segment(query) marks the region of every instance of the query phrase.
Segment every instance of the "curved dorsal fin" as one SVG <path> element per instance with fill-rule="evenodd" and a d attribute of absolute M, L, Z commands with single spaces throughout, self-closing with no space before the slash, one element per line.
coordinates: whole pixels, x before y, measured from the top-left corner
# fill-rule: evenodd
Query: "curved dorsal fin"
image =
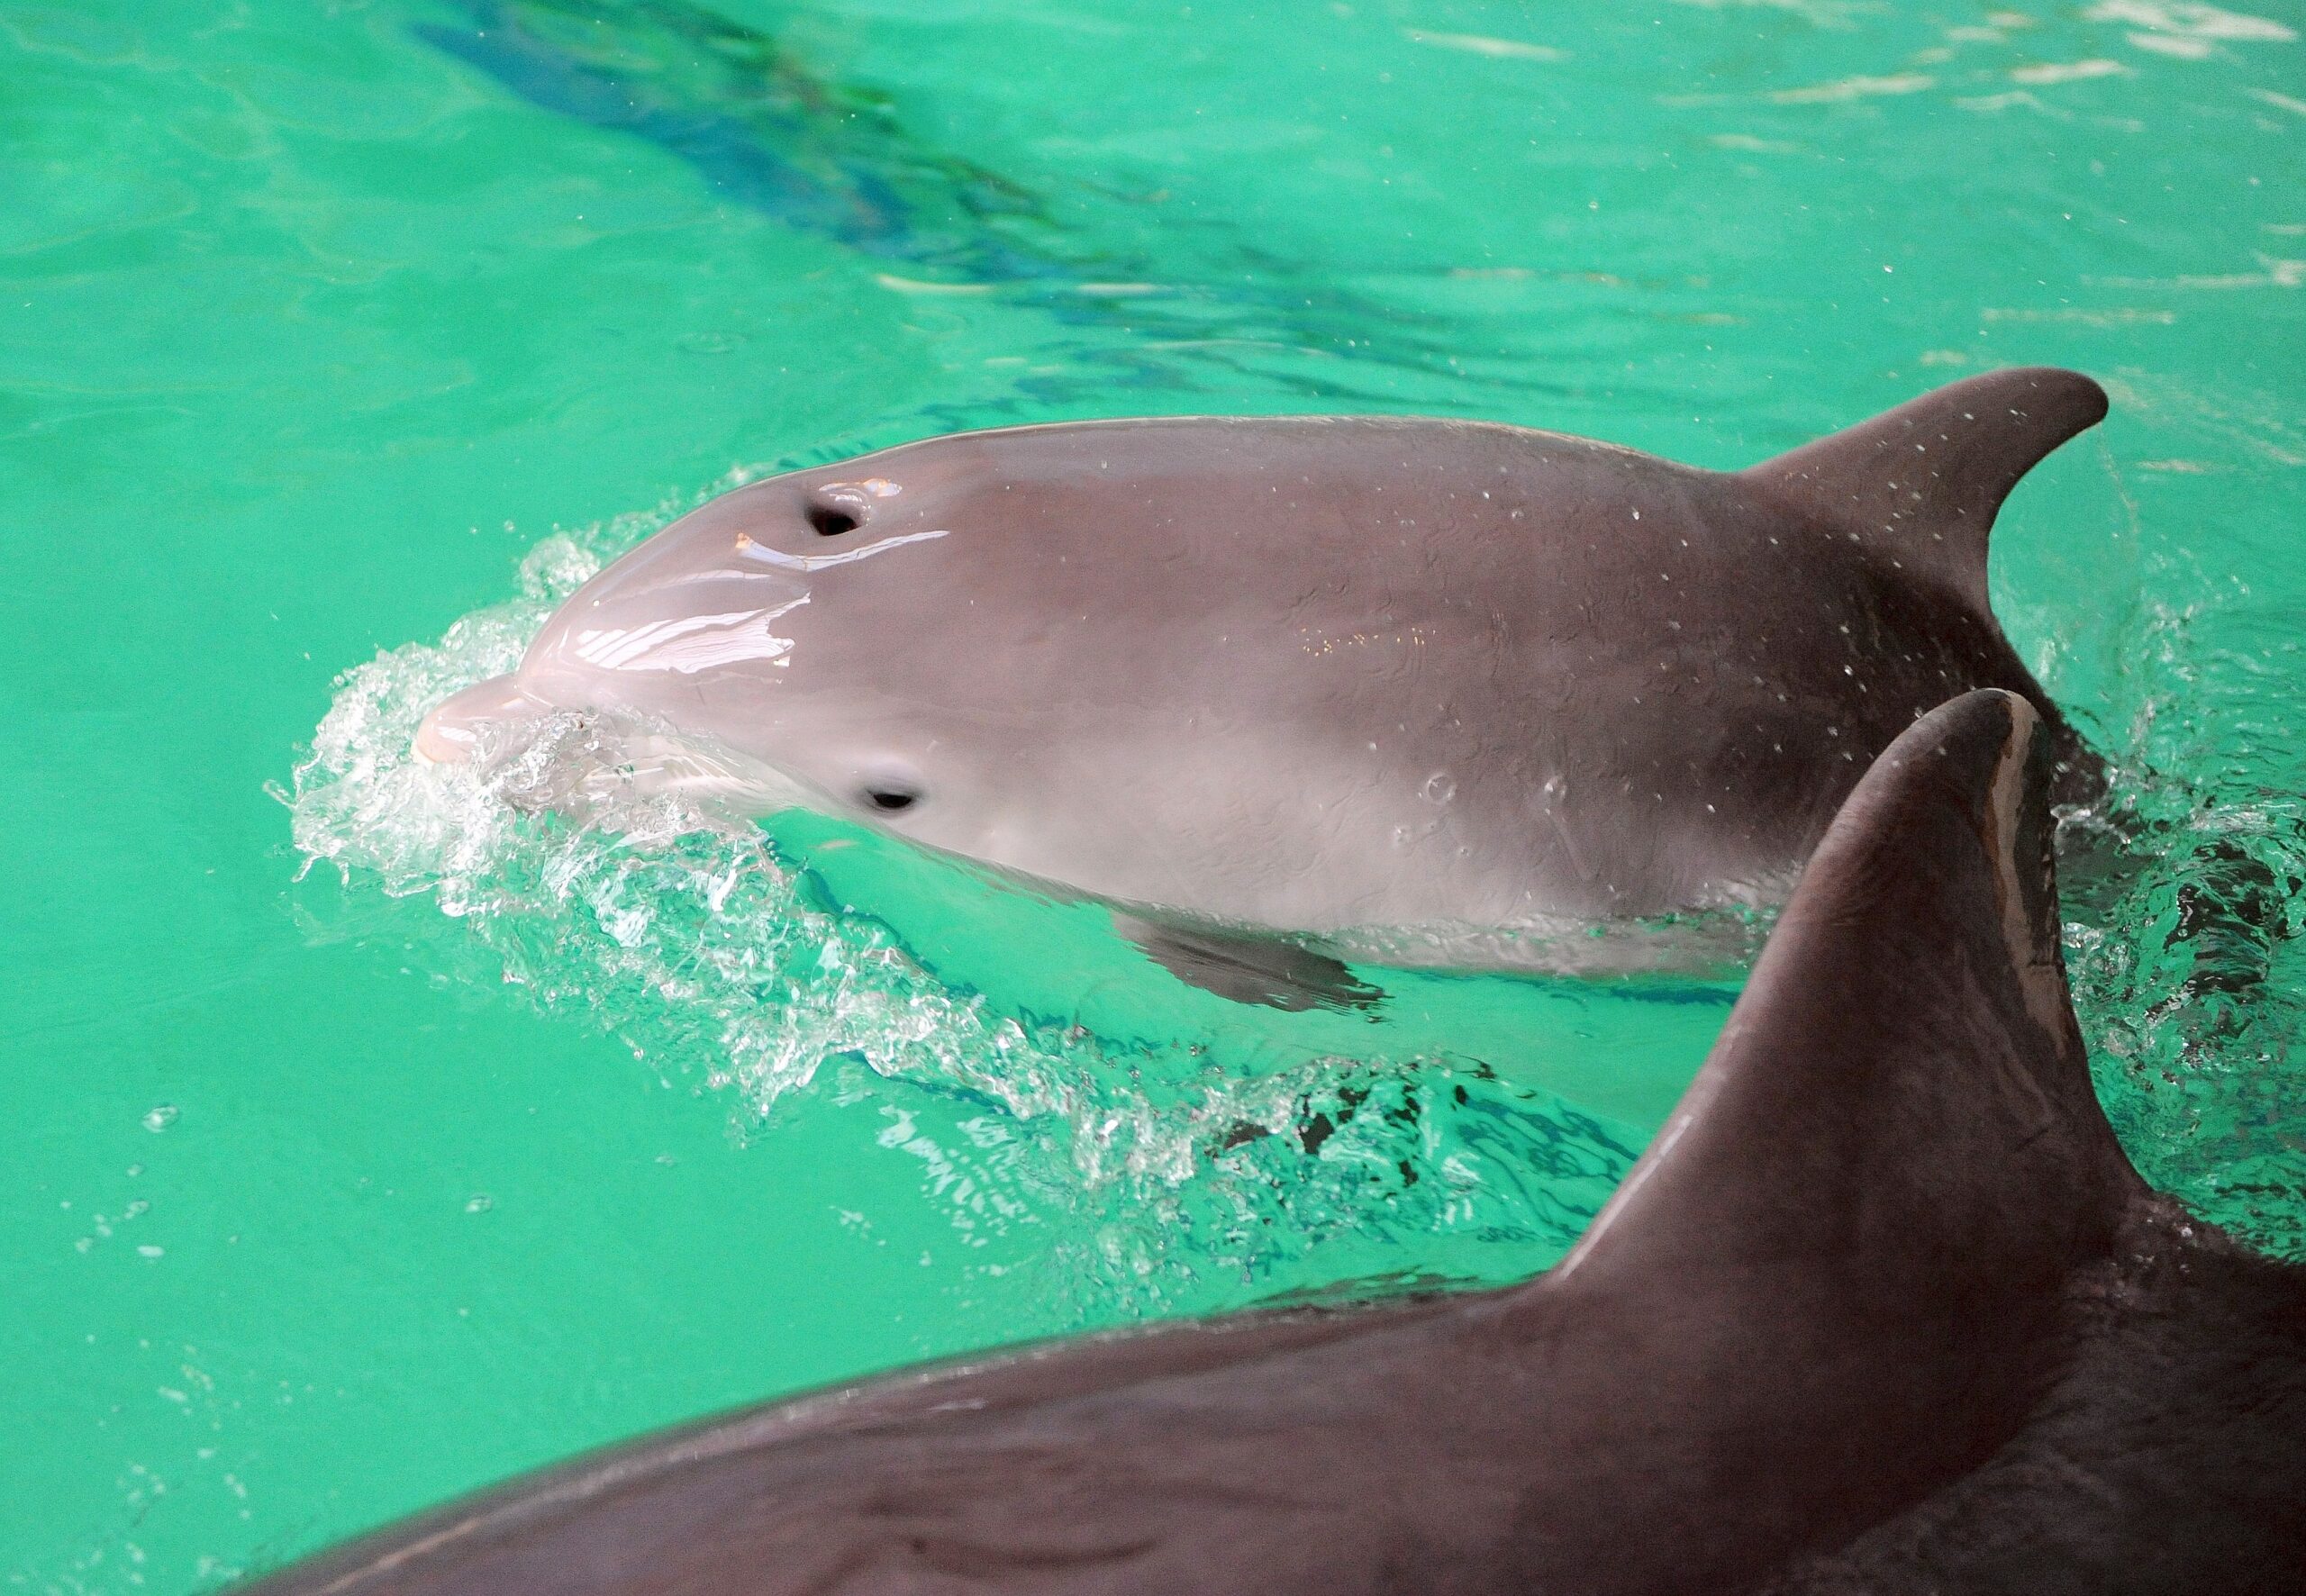
<path fill-rule="evenodd" d="M 2020 367 L 1989 373 L 1943 386 L 1872 419 L 1748 468 L 1742 476 L 1820 520 L 1867 535 L 1887 535 L 1902 562 L 1919 564 L 1984 608 L 1987 536 L 2003 500 L 2028 471 L 2063 443 L 2102 420 L 2109 408 L 2102 388 L 2084 375 L 2054 367 Z"/>
<path fill-rule="evenodd" d="M 2137 1183 L 2096 1102 L 2065 976 L 2051 845 L 2048 748 L 2039 715 L 2021 695 L 1981 689 L 1920 717 L 1884 752 L 1853 791 L 1816 850 L 1712 1051 L 1664 1129 L 1561 1271 L 1598 1265 L 1605 1254 L 1664 1247 L 1711 1255 L 1753 1245 L 1780 1257 L 1817 1247 L 1846 1250 L 1876 1218 L 1884 1256 L 1935 1249 L 1960 1231 L 1975 1255 L 2000 1238 L 2022 1251 L 2114 1208 Z"/>
<path fill-rule="evenodd" d="M 1924 716 L 1892 744 L 1854 790 L 1813 857 L 1714 1049 L 1656 1142 L 1565 1264 L 1527 1290 L 1673 1350 L 1652 1373 L 1724 1427 L 1766 1426 L 1784 1455 L 1866 1465 L 1884 1479 L 1941 1477 L 2007 1436 L 2037 1393 L 2073 1269 L 2108 1252 L 2125 1204 L 2142 1190 L 2095 1100 L 2065 984 L 2050 846 L 2047 737 L 2023 697 L 1975 691 Z"/>

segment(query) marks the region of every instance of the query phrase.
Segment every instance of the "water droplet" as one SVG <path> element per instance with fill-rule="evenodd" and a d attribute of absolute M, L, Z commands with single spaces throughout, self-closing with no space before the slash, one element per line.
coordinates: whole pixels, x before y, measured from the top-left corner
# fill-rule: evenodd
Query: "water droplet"
<path fill-rule="evenodd" d="M 181 1111 L 174 1104 L 161 1104 L 153 1108 L 143 1116 L 141 1123 L 148 1131 L 158 1133 L 163 1131 L 175 1122 Z"/>
<path fill-rule="evenodd" d="M 486 1193 L 477 1193 L 468 1199 L 465 1206 L 465 1211 L 468 1213 L 483 1213 L 490 1211 L 494 1207 L 493 1198 Z"/>
<path fill-rule="evenodd" d="M 1453 799 L 1457 791 L 1454 778 L 1445 771 L 1433 773 L 1423 784 L 1421 794 L 1427 802 L 1438 804 L 1446 804 Z"/>

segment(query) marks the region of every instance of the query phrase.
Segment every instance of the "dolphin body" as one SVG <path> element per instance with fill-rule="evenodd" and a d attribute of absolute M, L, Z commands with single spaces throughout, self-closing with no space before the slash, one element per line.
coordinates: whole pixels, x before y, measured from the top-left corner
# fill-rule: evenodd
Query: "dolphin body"
<path fill-rule="evenodd" d="M 1062 322 L 1129 331 L 1128 341 L 1074 340 L 1067 370 L 1020 373 L 1017 391 L 1042 401 L 1091 398 L 1130 382 L 1205 379 L 1208 367 L 1257 367 L 1262 378 L 1335 400 L 1373 358 L 1450 371 L 1460 353 L 1436 320 L 1371 300 L 1283 262 L 1221 224 L 1167 225 L 1159 258 L 1114 249 L 1112 240 L 1138 231 L 1137 219 L 1101 229 L 1078 222 L 1083 208 L 1139 211 L 1144 202 L 1076 182 L 1043 195 L 909 131 L 900 107 L 873 88 L 814 71 L 781 25 L 767 32 L 684 0 L 455 0 L 456 20 L 417 23 L 412 32 L 539 108 L 653 145 L 687 165 L 715 197 L 849 248 L 892 270 L 882 280 L 898 291 L 982 290 L 1037 306 Z M 1269 357 L 1295 349 L 1331 357 L 1318 375 Z"/>
<path fill-rule="evenodd" d="M 1057 1343 L 735 1413 L 596 1455 L 364 1539 L 258 1584 L 250 1596 L 608 1596 L 810 1593 L 1566 1592 L 2238 1592 L 2292 1591 L 2306 1549 L 2306 1271 L 2256 1257 L 2144 1185 L 2097 1106 L 2065 984 L 2051 851 L 2055 736 L 2021 697 L 1984 690 L 1940 707 L 1901 735 L 1857 786 L 1818 848 L 1711 1054 L 1657 1140 L 1565 1262 L 1518 1287 L 1340 1310 L 1257 1312 Z"/>
<path fill-rule="evenodd" d="M 596 127 L 639 137 L 685 160 L 716 195 L 888 262 L 943 271 L 973 282 L 1059 276 L 1063 266 L 1007 235 L 1054 231 L 1031 195 L 997 174 L 906 136 L 883 96 L 814 75 L 776 38 L 680 0 L 456 0 L 462 23 L 418 23 L 411 31 L 425 42 L 480 69 L 531 104 Z"/>
<path fill-rule="evenodd" d="M 1374 927 L 1520 928 L 1777 899 L 1868 761 L 1918 714 L 1962 690 L 1992 685 L 2024 694 L 2049 724 L 2062 799 L 2085 794 L 2099 766 L 2007 643 L 1987 603 L 1987 535 L 2004 496 L 2036 461 L 2105 413 L 2102 390 L 2079 374 L 2036 367 L 1972 377 L 1748 471 L 1716 474 L 1590 440 L 1501 425 L 1405 418 L 1156 419 L 1045 425 L 937 438 L 740 487 L 681 519 L 595 576 L 551 618 L 515 670 L 437 708 L 417 739 L 428 758 L 460 758 L 492 724 L 580 711 L 654 727 L 633 767 L 762 813 L 795 803 L 851 816 L 1030 880 L 1202 923 L 1336 938 Z M 1154 915 L 1154 952 L 1182 973 L 1202 940 Z"/>

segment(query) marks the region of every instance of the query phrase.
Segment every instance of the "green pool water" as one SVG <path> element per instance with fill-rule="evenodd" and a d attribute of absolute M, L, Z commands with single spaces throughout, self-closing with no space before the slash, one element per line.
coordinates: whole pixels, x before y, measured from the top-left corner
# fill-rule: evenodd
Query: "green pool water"
<path fill-rule="evenodd" d="M 958 427 L 1135 412 L 1412 411 L 1544 424 L 1720 467 L 1745 463 L 1983 367 L 2052 361 L 2104 380 L 2113 417 L 2029 479 L 1997 532 L 1993 589 L 2014 639 L 2118 766 L 2119 831 L 2073 825 L 2069 949 L 2102 1098 L 2148 1176 L 2271 1251 L 2306 1257 L 2306 5 L 1700 4 L 765 4 L 761 0 L 0 6 L 0 699 L 14 767 L 0 791 L 0 1576 L 24 1591 L 195 1592 L 521 1467 L 713 1408 L 999 1341 L 1328 1288 L 1510 1279 L 1557 1258 L 1650 1135 L 1726 1016 L 1736 977 L 1601 983 L 1370 972 L 1393 994 L 1381 1018 L 1245 1011 L 1168 982 L 1085 909 L 1040 903 L 807 816 L 740 837 L 629 812 L 613 830 L 526 816 L 406 768 L 404 733 L 431 696 L 496 665 L 597 560 L 737 476 Z"/>

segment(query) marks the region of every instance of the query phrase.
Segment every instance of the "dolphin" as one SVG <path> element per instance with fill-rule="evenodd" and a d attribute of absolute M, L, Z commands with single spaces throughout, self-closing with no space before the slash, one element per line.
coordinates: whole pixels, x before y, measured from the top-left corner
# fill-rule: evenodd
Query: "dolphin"
<path fill-rule="evenodd" d="M 779 39 L 680 0 L 457 0 L 464 25 L 420 22 L 411 29 L 420 40 L 484 71 L 531 104 L 596 127 L 641 137 L 687 162 L 716 195 L 894 264 L 945 271 L 972 281 L 1040 278 L 1062 268 L 1021 240 L 1054 232 L 1033 195 L 998 174 L 908 137 L 883 96 L 814 75 Z"/>
<path fill-rule="evenodd" d="M 1112 246 L 1138 225 L 1095 227 L 1077 221 L 1082 211 L 1142 210 L 1145 201 L 1076 182 L 1045 195 L 917 134 L 885 94 L 814 70 L 791 40 L 683 0 L 455 0 L 455 21 L 417 23 L 412 32 L 539 108 L 650 144 L 687 165 L 716 198 L 847 247 L 883 268 L 881 281 L 901 293 L 987 292 L 1039 307 L 1062 322 L 1129 331 L 1128 341 L 1075 340 L 1067 370 L 1020 373 L 1012 385 L 1041 402 L 1109 393 L 1116 382 L 1194 380 L 1196 367 L 1257 366 L 1263 380 L 1335 397 L 1373 360 L 1455 371 L 1459 355 L 1435 318 L 1382 304 L 1277 258 L 1232 229 L 1205 221 L 1165 229 L 1158 258 Z M 1294 349 L 1331 357 L 1314 374 L 1260 357 Z"/>
<path fill-rule="evenodd" d="M 482 727 L 579 711 L 649 726 L 634 770 L 760 813 L 795 804 L 848 815 L 1029 881 L 1160 913 L 1131 915 L 1128 928 L 1181 975 L 1224 962 L 1226 927 L 1341 939 L 1378 927 L 1521 928 L 1776 901 L 1866 763 L 1918 714 L 1961 690 L 1994 685 L 2024 694 L 2050 725 L 2062 799 L 2086 795 L 2100 766 L 2006 641 L 1987 602 L 1987 536 L 2002 501 L 2033 463 L 2106 413 L 2104 393 L 2083 375 L 2038 367 L 1974 376 L 1747 471 L 1720 474 L 1562 434 L 1455 421 L 1386 417 L 1176 418 L 1050 424 L 940 437 L 741 486 L 682 518 L 599 573 L 550 618 L 515 671 L 450 698 L 421 728 L 418 753 L 453 761 L 482 743 Z"/>
<path fill-rule="evenodd" d="M 1269 1310 L 1059 1342 L 766 1406 L 676 1429 L 560 1467 L 363 1539 L 253 1586 L 263 1596 L 458 1596 L 547 1589 L 574 1596 L 895 1592 L 1615 1593 L 2290 1591 L 2306 1554 L 2306 1269 L 2258 1257 L 2146 1185 L 2126 1159 L 2095 1100 L 2064 972 L 2051 844 L 2056 736 L 2024 698 L 1985 689 L 1940 706 L 1900 735 L 1853 790 L 1817 849 L 1715 1047 L 1657 1138 L 1570 1255 L 1551 1272 L 1510 1288 L 1327 1310 Z"/>

